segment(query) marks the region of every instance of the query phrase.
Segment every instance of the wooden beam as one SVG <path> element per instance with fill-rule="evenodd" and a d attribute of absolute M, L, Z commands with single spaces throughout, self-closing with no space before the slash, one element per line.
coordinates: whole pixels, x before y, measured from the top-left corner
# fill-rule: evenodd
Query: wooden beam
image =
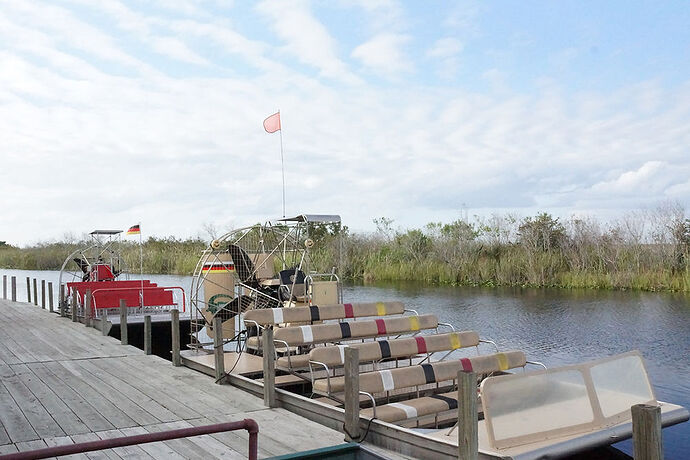
<path fill-rule="evenodd" d="M 345 440 L 349 442 L 355 442 L 360 440 L 361 436 L 359 422 L 360 403 L 359 396 L 359 350 L 351 347 L 346 347 L 344 351 L 344 366 L 345 388 L 344 400 L 345 418 L 344 428 L 346 437 Z"/>
<path fill-rule="evenodd" d="M 120 307 L 120 325 L 121 345 L 128 345 L 128 337 L 127 314 L 127 305 L 125 299 L 120 299 L 119 303 Z"/>
<path fill-rule="evenodd" d="M 87 288 L 84 301 L 84 322 L 85 326 L 90 327 L 92 326 L 92 308 L 91 310 L 92 304 L 92 297 L 91 290 Z"/>
<path fill-rule="evenodd" d="M 470 372 L 458 371 L 458 458 L 461 460 L 478 460 L 478 423 L 477 400 L 477 378 L 476 373 Z"/>
<path fill-rule="evenodd" d="M 71 306 L 71 314 L 72 322 L 76 322 L 78 321 L 77 302 L 77 293 L 76 289 L 73 289 L 72 299 Z"/>
<path fill-rule="evenodd" d="M 26 277 L 27 296 L 27 303 L 31 303 L 31 292 L 30 277 Z"/>
<path fill-rule="evenodd" d="M 180 346 L 180 336 L 179 313 L 179 309 L 171 309 L 171 315 L 172 353 L 172 365 L 176 367 L 181 367 Z"/>
<path fill-rule="evenodd" d="M 213 318 L 214 346 L 214 361 L 215 377 L 216 383 L 222 383 L 222 380 L 225 375 L 224 362 L 223 335 L 222 322 L 222 318 L 217 316 Z"/>
<path fill-rule="evenodd" d="M 48 290 L 49 308 L 49 312 L 53 313 L 54 311 L 54 303 L 53 288 L 53 284 L 52 282 L 48 282 Z"/>
<path fill-rule="evenodd" d="M 631 407 L 633 434 L 633 454 L 635 460 L 663 460 L 663 452 L 661 426 L 661 407 L 656 405 L 639 404 Z"/>
<path fill-rule="evenodd" d="M 262 336 L 263 354 L 263 375 L 264 397 L 264 405 L 270 408 L 277 407 L 276 403 L 275 388 L 275 347 L 273 339 L 273 327 L 266 327 L 263 332 Z"/>
<path fill-rule="evenodd" d="M 42 309 L 45 309 L 46 307 L 46 285 L 45 280 L 41 280 L 41 305 Z"/>
<path fill-rule="evenodd" d="M 11 279 L 11 300 L 16 302 L 17 298 L 17 293 L 16 276 L 12 276 Z"/>
<path fill-rule="evenodd" d="M 66 302 L 65 289 L 65 285 L 61 284 L 59 288 L 59 301 L 58 305 L 61 318 L 62 317 L 63 317 L 67 314 L 65 313 L 66 309 Z"/>
<path fill-rule="evenodd" d="M 37 279 L 35 278 L 33 278 L 33 302 L 35 306 L 38 306 L 38 296 L 37 291 L 38 293 L 37 286 Z"/>
<path fill-rule="evenodd" d="M 7 275 L 3 275 L 3 299 L 7 300 Z"/>

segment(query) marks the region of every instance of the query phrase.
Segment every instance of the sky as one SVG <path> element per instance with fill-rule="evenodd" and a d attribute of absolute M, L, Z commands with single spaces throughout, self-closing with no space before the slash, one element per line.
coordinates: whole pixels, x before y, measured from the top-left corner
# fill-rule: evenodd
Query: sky
<path fill-rule="evenodd" d="M 204 236 L 203 228 L 231 229 L 282 217 L 281 135 L 286 189 L 286 214 L 339 214 L 352 231 L 373 231 L 375 218 L 387 217 L 399 228 L 420 228 L 431 221 L 450 222 L 464 216 L 512 213 L 523 217 L 546 211 L 561 217 L 585 215 L 604 219 L 670 201 L 690 206 L 690 3 L 684 1 L 445 1 L 344 0 L 242 1 L 158 0 L 131 2 L 115 0 L 0 1 L 0 240 L 22 246 L 101 228 L 124 229 L 141 222 L 143 236 Z M 262 120 L 280 109 L 283 131 L 270 134 L 263 131 Z"/>

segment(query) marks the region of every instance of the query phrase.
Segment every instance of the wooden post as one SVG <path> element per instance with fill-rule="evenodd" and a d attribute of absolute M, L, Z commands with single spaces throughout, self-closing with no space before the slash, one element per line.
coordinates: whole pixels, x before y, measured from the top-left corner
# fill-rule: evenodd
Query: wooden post
<path fill-rule="evenodd" d="M 458 371 L 458 446 L 459 450 L 458 457 L 461 460 L 478 460 L 478 423 L 477 400 L 477 378 L 476 373 L 470 372 Z"/>
<path fill-rule="evenodd" d="M 344 348 L 344 367 L 345 389 L 344 398 L 345 420 L 344 424 L 345 434 L 345 440 L 349 442 L 353 442 L 359 441 L 361 437 L 359 421 L 360 404 L 359 395 L 359 350 L 351 347 Z"/>
<path fill-rule="evenodd" d="M 216 382 L 217 383 L 221 384 L 221 381 L 225 375 L 224 362 L 223 334 L 222 325 L 222 318 L 217 316 L 213 318 L 214 346 L 215 374 Z"/>
<path fill-rule="evenodd" d="M 45 309 L 46 305 L 46 290 L 45 292 L 46 287 L 45 280 L 41 280 L 41 305 L 42 309 Z"/>
<path fill-rule="evenodd" d="M 53 283 L 49 281 L 48 286 L 48 290 L 49 308 L 49 312 L 53 313 L 54 311 L 54 304 L 53 287 Z"/>
<path fill-rule="evenodd" d="M 65 289 L 65 285 L 61 284 L 60 286 L 59 293 L 59 308 L 60 316 L 62 317 L 66 316 L 66 300 Z"/>
<path fill-rule="evenodd" d="M 7 300 L 7 275 L 3 275 L 3 299 Z"/>
<path fill-rule="evenodd" d="M 172 309 L 171 314 L 172 356 L 172 365 L 176 367 L 181 366 L 180 347 L 180 336 L 179 313 L 179 309 Z"/>
<path fill-rule="evenodd" d="M 17 294 L 16 289 L 17 291 L 16 280 L 16 276 L 12 276 L 11 279 L 11 300 L 16 302 L 17 298 Z"/>
<path fill-rule="evenodd" d="M 120 299 L 119 303 L 120 307 L 120 323 L 121 345 L 128 345 L 128 338 L 127 315 L 127 305 L 125 299 Z"/>
<path fill-rule="evenodd" d="M 76 289 L 73 289 L 72 299 L 71 306 L 71 312 L 72 322 L 76 322 L 78 321 L 77 302 L 77 293 Z"/>
<path fill-rule="evenodd" d="M 277 407 L 275 397 L 275 345 L 273 339 L 273 327 L 267 327 L 263 330 L 262 339 L 263 365 L 264 404 L 265 406 L 272 408 Z"/>
<path fill-rule="evenodd" d="M 37 279 L 35 278 L 33 278 L 33 302 L 35 306 L 38 306 L 38 296 L 37 291 L 38 293 L 37 286 Z"/>
<path fill-rule="evenodd" d="M 26 277 L 27 296 L 27 303 L 31 303 L 31 290 L 30 281 L 30 277 Z"/>
<path fill-rule="evenodd" d="M 151 341 L 152 337 L 152 332 L 151 315 L 144 315 L 144 351 L 145 355 L 152 355 L 152 345 Z"/>
<path fill-rule="evenodd" d="M 92 326 L 92 299 L 91 290 L 87 288 L 84 301 L 84 310 L 83 314 L 85 326 L 90 327 Z"/>
<path fill-rule="evenodd" d="M 631 406 L 633 434 L 633 454 L 635 460 L 663 460 L 662 434 L 661 429 L 661 410 L 660 406 L 641 404 Z"/>

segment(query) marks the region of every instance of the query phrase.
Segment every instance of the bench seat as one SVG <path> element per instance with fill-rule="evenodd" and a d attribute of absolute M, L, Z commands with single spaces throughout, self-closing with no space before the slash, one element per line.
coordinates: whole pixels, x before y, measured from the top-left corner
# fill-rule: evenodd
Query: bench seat
<path fill-rule="evenodd" d="M 374 411 L 376 419 L 391 423 L 398 422 L 457 409 L 459 404 L 457 400 L 458 394 L 457 390 L 450 392 L 422 397 L 400 402 L 390 403 L 374 408 L 373 407 L 360 410 L 360 415 L 364 417 L 370 418 L 374 417 Z"/>
<path fill-rule="evenodd" d="M 401 315 L 405 312 L 403 302 L 374 302 L 370 303 L 355 303 L 297 307 L 257 309 L 247 311 L 244 315 L 244 321 L 250 325 L 255 322 L 262 326 L 271 325 L 277 325 L 289 323 L 310 323 L 327 320 L 343 320 L 364 317 Z"/>

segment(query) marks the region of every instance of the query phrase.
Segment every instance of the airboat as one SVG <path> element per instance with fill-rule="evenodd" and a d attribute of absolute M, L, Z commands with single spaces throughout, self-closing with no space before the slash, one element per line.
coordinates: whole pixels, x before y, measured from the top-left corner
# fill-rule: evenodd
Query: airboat
<path fill-rule="evenodd" d="M 509 458 L 516 459 L 559 458 L 611 444 L 632 437 L 631 405 L 650 404 L 661 406 L 661 424 L 666 427 L 688 420 L 688 410 L 678 405 L 657 401 L 641 355 L 635 351 L 576 365 L 550 368 L 519 350 L 499 349 L 495 342 L 476 331 L 458 330 L 452 325 L 440 322 L 435 314 L 421 314 L 398 301 L 346 302 L 336 267 L 326 261 L 341 259 L 342 246 L 337 237 L 341 230 L 340 216 L 303 214 L 235 230 L 213 240 L 197 262 L 191 289 L 192 325 L 190 349 L 181 352 L 184 365 L 216 377 L 214 349 L 214 324 L 222 329 L 224 381 L 255 395 L 264 396 L 264 369 L 275 369 L 275 398 L 279 406 L 337 430 L 344 431 L 346 374 L 344 370 L 346 348 L 358 349 L 359 422 L 366 441 L 417 458 L 458 458 L 458 372 L 476 373 L 479 416 L 479 458 Z"/>
<path fill-rule="evenodd" d="M 80 317 L 104 320 L 98 323 L 103 327 L 113 323 L 119 323 L 121 308 L 124 304 L 127 317 L 135 321 L 143 321 L 144 315 L 150 315 L 157 320 L 169 320 L 170 310 L 175 309 L 184 314 L 186 307 L 185 290 L 179 286 L 160 286 L 139 274 L 138 279 L 131 274 L 121 252 L 121 238 L 122 230 L 94 230 L 89 235 L 91 239 L 87 245 L 76 250 L 67 256 L 62 265 L 59 273 L 60 299 L 60 311 L 64 314 L 69 314 L 74 310 Z"/>

